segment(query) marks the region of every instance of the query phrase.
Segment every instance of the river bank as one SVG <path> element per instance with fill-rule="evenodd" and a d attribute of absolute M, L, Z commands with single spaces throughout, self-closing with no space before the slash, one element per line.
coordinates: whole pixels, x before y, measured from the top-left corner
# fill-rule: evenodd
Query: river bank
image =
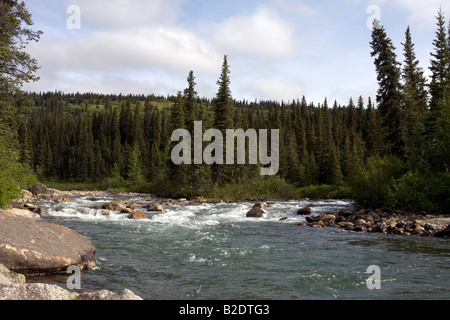
<path fill-rule="evenodd" d="M 298 223 L 298 225 L 316 228 L 340 228 L 348 231 L 390 234 L 410 236 L 434 236 L 448 239 L 450 235 L 450 214 L 442 215 L 431 215 L 424 212 L 416 213 L 385 209 L 366 209 L 358 208 L 354 210 L 342 210 L 338 212 L 315 214 L 313 207 L 298 208 L 297 214 L 305 217 L 305 221 Z M 39 183 L 28 191 L 23 191 L 23 196 L 15 201 L 14 208 L 29 210 L 35 213 L 35 218 L 41 210 L 40 217 L 52 219 L 37 205 L 44 200 L 52 199 L 58 203 L 70 202 L 75 197 L 89 197 L 94 200 L 98 197 L 104 196 L 131 197 L 139 196 L 147 199 L 146 209 L 151 212 L 163 212 L 165 206 L 181 202 L 186 206 L 197 205 L 203 203 L 223 203 L 221 199 L 207 199 L 200 197 L 189 199 L 184 198 L 176 199 L 157 197 L 153 195 L 129 192 L 112 193 L 107 191 L 83 191 L 77 190 L 65 191 L 49 188 Z M 113 209 L 130 214 L 129 218 L 147 218 L 144 212 L 138 211 L 139 205 L 133 204 L 127 205 L 123 202 L 118 206 L 114 204 L 115 208 L 110 206 L 102 208 L 109 210 Z M 264 202 L 258 202 L 247 214 L 248 218 L 262 217 L 267 206 Z M 103 215 L 109 215 L 108 211 L 103 211 Z M 137 211 L 138 215 L 132 215 Z"/>

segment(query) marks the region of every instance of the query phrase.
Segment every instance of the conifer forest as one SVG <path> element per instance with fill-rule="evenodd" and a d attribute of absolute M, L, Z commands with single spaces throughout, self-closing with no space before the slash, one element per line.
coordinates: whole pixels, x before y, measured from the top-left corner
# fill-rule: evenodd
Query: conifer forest
<path fill-rule="evenodd" d="M 26 27 L 30 18 L 24 7 L 9 11 L 2 3 L 2 16 L 13 16 L 23 24 L 10 23 L 11 19 L 2 19 L 0 28 L 12 31 L 1 33 L 0 120 L 0 205 L 7 203 L 22 189 L 38 181 L 50 184 L 149 193 L 170 197 L 203 197 L 223 200 L 321 198 L 349 198 L 366 207 L 385 207 L 446 214 L 450 201 L 450 27 L 442 11 L 437 13 L 435 38 L 429 40 L 433 45 L 429 67 L 432 76 L 427 79 L 414 50 L 414 34 L 406 27 L 403 44 L 394 44 L 383 26 L 374 27 L 371 38 L 366 41 L 370 47 L 379 86 L 377 97 L 351 97 L 343 104 L 325 99 L 320 103 L 312 103 L 304 96 L 292 101 L 243 101 L 234 99 L 230 87 L 233 77 L 233 69 L 225 54 L 215 97 L 210 99 L 197 92 L 195 70 L 186 75 L 186 86 L 175 95 L 159 96 L 151 94 L 133 95 L 121 94 L 45 92 L 22 92 L 19 83 L 36 80 L 38 63 L 19 48 L 17 39 L 21 38 L 30 42 L 39 40 L 39 33 Z M 172 131 L 181 128 L 193 132 L 194 121 L 202 121 L 204 129 L 279 129 L 279 170 L 276 176 L 260 176 L 259 171 L 261 164 L 229 165 L 185 164 L 175 165 L 171 160 L 171 151 L 177 143 L 171 141 Z M 403 56 L 396 56 L 396 46 L 403 46 Z"/>

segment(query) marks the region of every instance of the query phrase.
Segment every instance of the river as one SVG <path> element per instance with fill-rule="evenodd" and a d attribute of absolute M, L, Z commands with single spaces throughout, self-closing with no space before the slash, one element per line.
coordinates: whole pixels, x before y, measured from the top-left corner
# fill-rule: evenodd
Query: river
<path fill-rule="evenodd" d="M 264 300 L 383 299 L 450 299 L 450 248 L 448 240 L 428 237 L 357 233 L 331 228 L 318 229 L 296 225 L 305 218 L 296 214 L 297 209 L 312 204 L 313 214 L 333 212 L 352 207 L 352 202 L 341 200 L 313 201 L 269 201 L 264 218 L 258 219 L 244 217 L 254 204 L 250 202 L 188 205 L 184 202 L 176 202 L 167 207 L 163 213 L 149 214 L 148 220 L 129 220 L 126 215 L 112 212 L 108 217 L 100 214 L 99 206 L 118 197 L 110 195 L 97 198 L 79 197 L 66 204 L 51 202 L 44 203 L 50 213 L 60 219 L 52 222 L 66 226 L 79 232 L 88 238 L 96 248 L 97 268 L 82 272 L 81 279 L 82 291 L 106 289 L 118 292 L 126 287 L 146 300 Z M 121 197 L 126 202 L 145 203 L 145 196 Z M 60 275 L 51 279 L 63 285 L 69 275 Z M 370 265 L 379 268 L 379 273 L 368 273 Z M 380 284 L 375 288 L 369 284 Z"/>

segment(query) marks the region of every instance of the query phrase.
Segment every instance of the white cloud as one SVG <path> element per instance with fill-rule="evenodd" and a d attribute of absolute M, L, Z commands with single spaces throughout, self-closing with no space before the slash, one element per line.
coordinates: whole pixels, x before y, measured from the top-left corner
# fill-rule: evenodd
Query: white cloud
<path fill-rule="evenodd" d="M 222 51 L 232 54 L 241 54 L 272 58 L 281 58 L 286 57 L 292 53 L 295 47 L 295 37 L 294 28 L 280 17 L 266 8 L 260 7 L 252 16 L 235 16 L 230 18 L 214 27 L 211 41 L 215 43 Z"/>
<path fill-rule="evenodd" d="M 183 0 L 126 0 L 78 0 L 75 4 L 79 6 L 81 10 L 82 23 L 88 26 L 111 30 L 117 30 L 127 28 L 134 28 L 138 26 L 149 26 L 161 23 L 168 24 L 176 23 L 177 18 L 181 11 L 181 5 Z M 67 1 L 68 5 L 73 3 Z"/>
<path fill-rule="evenodd" d="M 426 1 L 420 0 L 368 0 L 368 3 L 382 6 L 381 7 L 381 13 L 383 17 L 383 10 L 389 10 L 388 8 L 392 6 L 396 6 L 405 9 L 409 12 L 408 23 L 414 24 L 415 28 L 421 28 L 427 30 L 431 28 L 434 30 L 435 26 L 436 18 L 439 8 L 442 8 L 446 17 L 450 17 L 450 2 L 447 0 L 428 0 Z"/>
<path fill-rule="evenodd" d="M 240 94 L 251 100 L 255 99 L 264 100 L 273 100 L 286 101 L 299 98 L 304 87 L 300 80 L 294 79 L 289 79 L 278 77 L 256 78 L 256 77 L 242 83 L 239 87 Z"/>

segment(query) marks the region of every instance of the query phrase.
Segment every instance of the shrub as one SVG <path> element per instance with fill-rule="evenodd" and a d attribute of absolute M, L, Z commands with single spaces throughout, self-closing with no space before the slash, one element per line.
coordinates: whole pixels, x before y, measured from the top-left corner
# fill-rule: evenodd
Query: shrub
<path fill-rule="evenodd" d="M 351 176 L 348 182 L 352 199 L 364 206 L 373 208 L 378 207 L 393 207 L 395 203 L 394 193 L 392 187 L 396 179 L 400 178 L 404 174 L 405 170 L 403 163 L 398 159 L 394 157 L 372 157 L 367 159 L 366 163 Z"/>
<path fill-rule="evenodd" d="M 21 189 L 26 189 L 38 182 L 36 177 L 32 174 L 31 169 L 17 161 L 15 155 L 4 146 L 0 144 L 0 208 L 3 208 L 13 200 L 20 196 Z"/>

